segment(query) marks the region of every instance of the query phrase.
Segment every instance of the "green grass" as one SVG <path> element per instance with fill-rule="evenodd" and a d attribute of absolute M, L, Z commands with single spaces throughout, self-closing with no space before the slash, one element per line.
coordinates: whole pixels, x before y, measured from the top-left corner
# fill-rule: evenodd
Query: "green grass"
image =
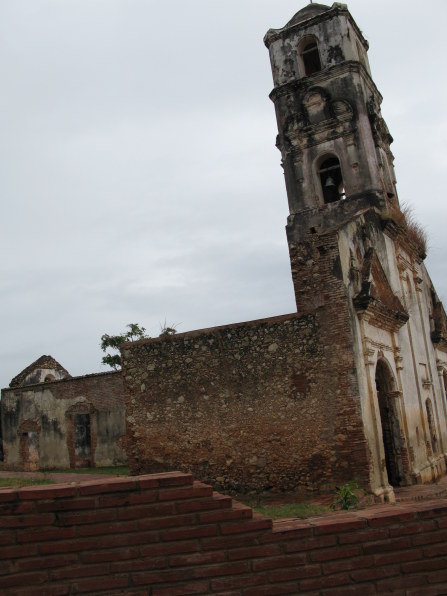
<path fill-rule="evenodd" d="M 94 474 L 117 475 L 130 475 L 130 471 L 128 466 L 109 466 L 105 467 L 100 467 L 78 468 L 74 468 L 60 469 L 48 470 L 52 473 L 77 474 Z"/>
<path fill-rule="evenodd" d="M 329 508 L 313 503 L 302 503 L 293 503 L 278 505 L 260 505 L 252 507 L 255 511 L 273 519 L 296 518 L 304 519 L 310 517 L 320 515 L 329 511 Z"/>
<path fill-rule="evenodd" d="M 10 477 L 8 478 L 0 478 L 0 488 L 20 488 L 28 486 L 32 486 L 50 484 L 54 483 L 54 481 L 48 478 L 28 478 Z"/>

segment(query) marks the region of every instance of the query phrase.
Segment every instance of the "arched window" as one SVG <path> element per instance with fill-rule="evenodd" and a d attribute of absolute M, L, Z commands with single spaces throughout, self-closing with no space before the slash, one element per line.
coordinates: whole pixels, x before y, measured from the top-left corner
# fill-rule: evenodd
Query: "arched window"
<path fill-rule="evenodd" d="M 337 157 L 333 156 L 326 158 L 321 164 L 318 171 L 323 193 L 323 198 L 325 203 L 333 203 L 345 197 L 345 192 L 344 185 L 340 163 Z"/>
<path fill-rule="evenodd" d="M 54 375 L 52 374 L 47 374 L 44 379 L 44 383 L 46 382 L 50 382 L 56 380 Z"/>
<path fill-rule="evenodd" d="M 304 72 L 305 76 L 310 76 L 315 73 L 320 71 L 322 68 L 316 39 L 312 37 L 303 40 L 300 46 L 299 51 L 304 68 Z"/>

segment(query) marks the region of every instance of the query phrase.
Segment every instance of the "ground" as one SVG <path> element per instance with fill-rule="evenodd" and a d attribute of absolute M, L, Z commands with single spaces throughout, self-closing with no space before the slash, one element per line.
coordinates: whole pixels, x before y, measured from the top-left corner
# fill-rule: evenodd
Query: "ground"
<path fill-rule="evenodd" d="M 3 478 L 16 478 L 50 480 L 54 483 L 61 484 L 79 484 L 90 480 L 110 478 L 116 477 L 116 474 L 92 473 L 48 472 L 24 472 L 4 471 L 0 470 L 0 480 Z M 413 501 L 430 500 L 447 497 L 447 476 L 443 476 L 437 483 L 409 486 L 395 489 L 396 501 L 398 503 Z M 303 501 L 302 497 L 298 497 L 292 493 L 286 493 L 284 494 L 276 494 L 269 497 L 259 497 L 257 502 L 267 505 L 280 505 L 288 503 L 299 502 Z M 319 506 L 329 506 L 331 500 L 333 495 L 326 494 L 322 495 L 317 495 L 305 500 L 307 504 L 313 504 Z M 388 504 L 371 504 L 367 505 L 367 500 L 363 501 L 368 507 L 368 509 L 387 509 L 391 506 Z M 255 507 L 256 505 L 255 498 L 240 497 L 235 498 Z M 336 511 L 332 511 L 321 515 L 335 515 L 343 513 Z"/>

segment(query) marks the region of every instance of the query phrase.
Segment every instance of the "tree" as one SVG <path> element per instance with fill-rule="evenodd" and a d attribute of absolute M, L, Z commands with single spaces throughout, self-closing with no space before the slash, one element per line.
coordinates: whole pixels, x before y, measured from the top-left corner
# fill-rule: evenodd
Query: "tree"
<path fill-rule="evenodd" d="M 127 327 L 128 331 L 120 335 L 114 335 L 104 334 L 101 338 L 101 348 L 103 352 L 110 350 L 118 352 L 114 354 L 108 353 L 102 358 L 102 363 L 111 367 L 116 370 L 120 370 L 121 364 L 120 348 L 123 343 L 135 341 L 143 339 L 147 339 L 151 338 L 146 333 L 146 329 L 136 324 L 129 324 L 125 326 Z"/>

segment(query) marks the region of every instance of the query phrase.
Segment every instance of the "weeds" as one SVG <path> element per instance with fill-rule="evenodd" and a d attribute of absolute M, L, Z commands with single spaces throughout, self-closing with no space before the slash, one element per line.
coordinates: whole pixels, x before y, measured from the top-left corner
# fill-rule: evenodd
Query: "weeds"
<path fill-rule="evenodd" d="M 391 217 L 399 225 L 406 230 L 408 237 L 418 248 L 424 255 L 427 253 L 428 240 L 426 231 L 420 223 L 415 219 L 413 207 L 404 203 L 400 209 L 398 206 L 392 206 L 389 214 L 383 214 L 383 218 Z"/>
<path fill-rule="evenodd" d="M 310 517 L 321 515 L 328 512 L 328 508 L 314 503 L 288 503 L 290 504 L 274 505 L 260 505 L 253 508 L 256 512 L 271 518 L 274 519 L 297 518 L 304 519 Z"/>
<path fill-rule="evenodd" d="M 0 478 L 0 488 L 20 488 L 28 486 L 34 486 L 41 485 L 52 484 L 55 482 L 48 478 L 29 478 L 11 477 L 6 478 Z"/>
<path fill-rule="evenodd" d="M 76 468 L 56 469 L 48 470 L 53 474 L 61 473 L 66 474 L 88 474 L 121 475 L 130 475 L 130 471 L 128 466 L 106 466 L 102 467 Z"/>
<path fill-rule="evenodd" d="M 357 493 L 360 489 L 359 485 L 355 481 L 351 481 L 340 487 L 336 487 L 335 494 L 332 500 L 331 505 L 332 510 L 338 509 L 347 510 L 352 509 L 357 507 L 359 503 L 359 497 Z"/>

